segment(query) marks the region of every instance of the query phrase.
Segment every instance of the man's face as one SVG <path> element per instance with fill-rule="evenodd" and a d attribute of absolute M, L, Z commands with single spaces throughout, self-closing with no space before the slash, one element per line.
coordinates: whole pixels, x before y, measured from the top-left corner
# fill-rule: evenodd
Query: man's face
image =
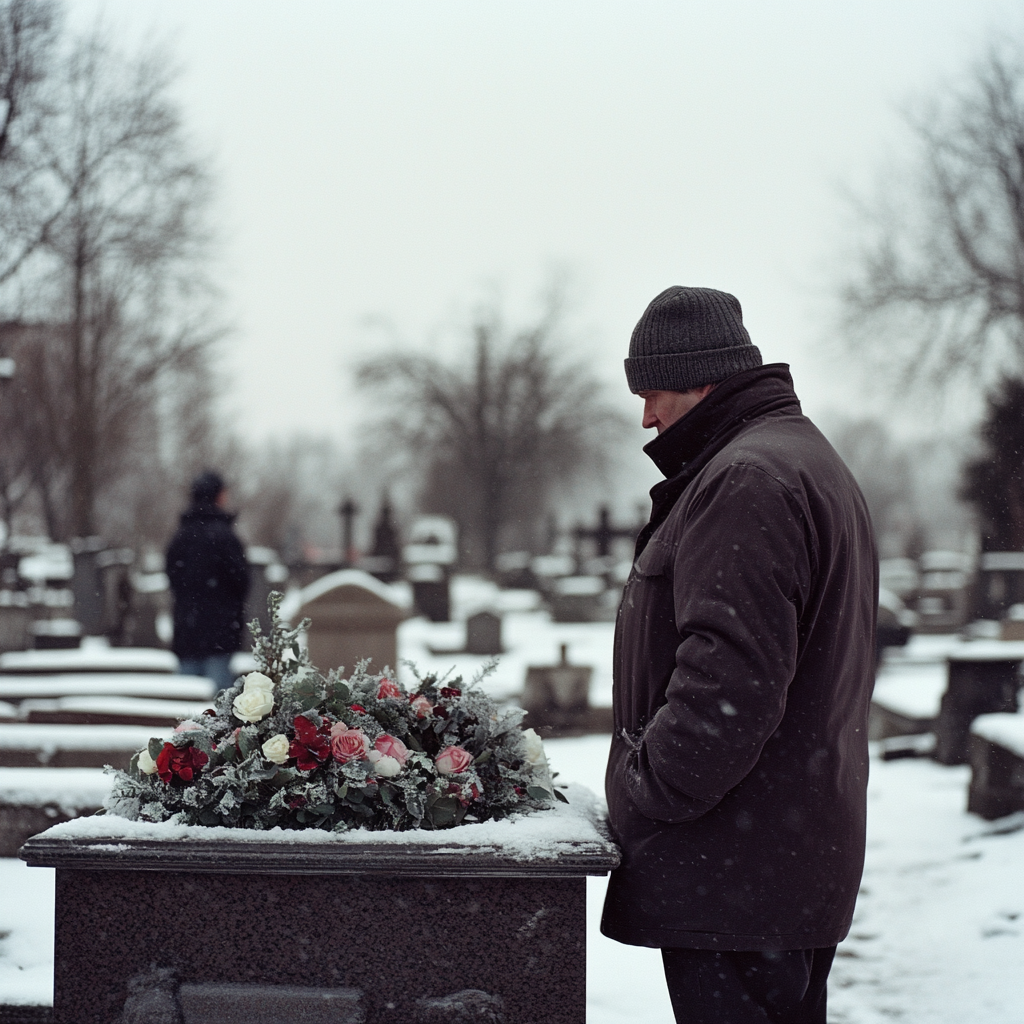
<path fill-rule="evenodd" d="M 700 402 L 714 387 L 714 383 L 682 392 L 661 390 L 641 391 L 637 393 L 644 401 L 644 409 L 642 423 L 643 428 L 656 427 L 659 434 L 680 419 Z"/>

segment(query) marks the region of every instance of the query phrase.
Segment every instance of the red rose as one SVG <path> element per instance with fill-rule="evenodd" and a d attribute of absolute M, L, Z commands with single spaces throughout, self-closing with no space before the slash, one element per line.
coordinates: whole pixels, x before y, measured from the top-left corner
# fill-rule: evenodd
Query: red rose
<path fill-rule="evenodd" d="M 456 774 L 465 771 L 472 762 L 473 758 L 471 754 L 462 747 L 452 745 L 441 750 L 435 759 L 435 766 L 440 774 Z"/>
<path fill-rule="evenodd" d="M 395 699 L 400 699 L 404 696 L 396 683 L 385 678 L 380 684 L 377 694 L 378 699 L 392 698 Z"/>
<path fill-rule="evenodd" d="M 369 749 L 369 741 L 361 729 L 353 728 L 333 733 L 331 740 L 331 750 L 335 760 L 341 763 L 365 759 Z"/>
<path fill-rule="evenodd" d="M 366 708 L 358 704 L 350 705 L 350 710 L 356 712 L 366 714 Z"/>
<path fill-rule="evenodd" d="M 297 767 L 302 770 L 313 770 L 329 757 L 331 750 L 329 725 L 325 719 L 319 728 L 304 716 L 298 715 L 294 720 L 295 737 L 289 745 L 288 756 L 297 758 Z"/>
<path fill-rule="evenodd" d="M 385 733 L 378 737 L 374 743 L 374 748 L 383 755 L 391 757 L 398 761 L 400 765 L 405 765 L 409 752 L 407 747 L 400 739 Z"/>
<path fill-rule="evenodd" d="M 443 687 L 440 691 L 440 696 L 443 698 L 454 698 L 461 697 L 462 693 L 461 689 L 450 687 Z"/>
<path fill-rule="evenodd" d="M 192 781 L 194 777 L 208 761 L 208 756 L 203 752 L 192 746 L 177 748 L 170 742 L 166 742 L 157 759 L 157 770 L 163 782 L 169 785 L 175 777 L 185 783 Z"/>

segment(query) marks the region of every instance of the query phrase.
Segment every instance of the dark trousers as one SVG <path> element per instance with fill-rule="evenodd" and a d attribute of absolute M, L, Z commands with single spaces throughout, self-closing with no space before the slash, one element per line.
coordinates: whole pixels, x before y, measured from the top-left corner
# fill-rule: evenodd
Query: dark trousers
<path fill-rule="evenodd" d="M 673 948 L 662 950 L 667 982 L 677 1024 L 826 1024 L 827 979 L 837 947 L 819 949 L 770 952 L 727 952 Z"/>

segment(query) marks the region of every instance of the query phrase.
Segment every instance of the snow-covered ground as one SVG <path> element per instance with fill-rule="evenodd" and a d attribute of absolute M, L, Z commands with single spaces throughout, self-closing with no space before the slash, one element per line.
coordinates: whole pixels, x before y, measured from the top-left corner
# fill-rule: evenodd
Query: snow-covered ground
<path fill-rule="evenodd" d="M 1024 1024 L 1024 814 L 989 824 L 965 812 L 969 768 L 947 768 L 928 760 L 876 761 L 872 762 L 869 796 L 869 835 L 864 882 L 851 935 L 839 950 L 830 984 L 830 1021 L 834 1024 L 872 1024 L 902 1020 L 912 1024 Z M 594 665 L 593 703 L 610 704 L 611 623 L 555 625 L 520 597 L 502 595 L 487 584 L 466 583 L 454 594 L 458 618 L 485 606 L 505 606 L 504 638 L 508 652 L 486 686 L 497 694 L 514 694 L 521 686 L 526 666 L 555 663 L 560 643 L 568 643 L 572 662 Z M 51 869 L 28 868 L 18 860 L 0 860 L 0 1002 L 47 1003 L 51 1000 L 53 877 Z M 592 1024 L 673 1024 L 658 950 L 620 945 L 602 937 L 598 929 L 606 880 L 588 879 L 588 1021 Z M 433 625 L 410 619 L 400 629 L 400 653 L 426 670 L 450 668 L 471 676 L 482 660 L 464 655 L 432 655 L 428 648 L 456 648 L 465 640 L 462 622 Z M 547 741 L 548 756 L 561 781 L 581 783 L 601 794 L 608 736 Z M 922 638 L 898 657 L 914 677 L 914 666 L 930 662 L 935 675 L 951 639 Z"/>
<path fill-rule="evenodd" d="M 900 1019 L 915 1024 L 1022 1024 L 1024 1014 L 1024 814 L 989 824 L 965 813 L 968 768 L 946 768 L 928 760 L 874 761 L 872 766 L 867 867 L 852 934 L 840 948 L 830 984 L 830 1020 L 837 1024 L 876 1024 Z M 0 942 L 0 1002 L 48 1003 L 51 999 L 53 875 L 50 869 L 28 868 L 18 860 L 0 860 L 0 935 L 8 933 Z M 588 879 L 588 1021 L 592 1024 L 673 1024 L 658 951 L 621 945 L 600 936 L 599 925 L 605 879 Z M 600 791 L 609 738 L 596 736 L 547 742 L 549 757 L 561 780 L 579 782 Z"/>

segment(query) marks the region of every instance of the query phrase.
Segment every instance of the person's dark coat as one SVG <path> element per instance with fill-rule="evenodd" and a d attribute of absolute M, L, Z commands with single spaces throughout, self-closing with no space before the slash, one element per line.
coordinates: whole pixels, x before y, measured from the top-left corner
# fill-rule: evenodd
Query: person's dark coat
<path fill-rule="evenodd" d="M 240 649 L 244 617 L 244 603 L 249 587 L 249 571 L 242 545 L 232 528 L 232 516 L 209 502 L 196 502 L 182 515 L 179 527 L 167 550 L 166 568 L 174 598 L 173 640 L 172 649 L 179 658 L 202 658 L 218 654 L 232 653 Z"/>
<path fill-rule="evenodd" d="M 654 487 L 652 520 L 641 534 L 617 619 L 614 658 L 614 732 L 606 783 L 611 825 L 624 857 L 609 884 L 601 930 L 621 942 L 658 947 L 732 950 L 809 949 L 835 945 L 847 934 L 862 873 L 868 764 L 867 711 L 873 682 L 877 560 L 868 512 L 859 488 L 838 455 L 800 409 L 786 365 L 774 363 L 730 377 L 644 449 L 668 478 Z"/>

